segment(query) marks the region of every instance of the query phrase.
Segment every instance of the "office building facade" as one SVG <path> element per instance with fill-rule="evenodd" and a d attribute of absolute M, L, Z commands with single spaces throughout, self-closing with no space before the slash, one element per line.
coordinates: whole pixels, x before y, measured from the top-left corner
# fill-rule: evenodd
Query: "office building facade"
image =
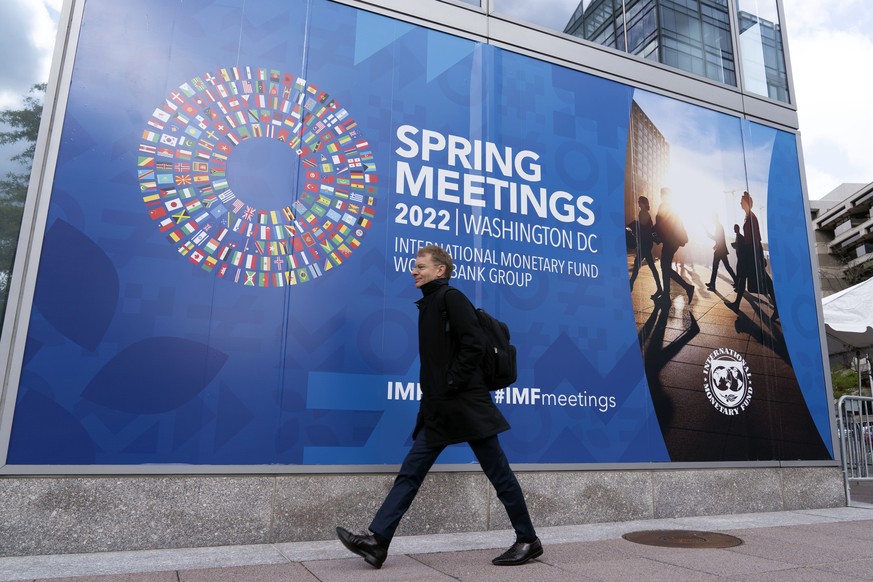
<path fill-rule="evenodd" d="M 446 246 L 457 262 L 453 284 L 509 325 L 520 356 L 517 382 L 491 395 L 514 428 L 501 437 L 539 525 L 834 506 L 844 501 L 830 411 L 796 113 L 780 2 L 607 2 L 239 0 L 200 3 L 69 0 L 64 9 L 22 241 L 0 347 L 5 360 L 0 449 L 7 498 L 17 498 L 1 550 L 6 555 L 330 539 L 335 523 L 353 521 L 378 503 L 406 450 L 421 396 L 411 258 L 427 242 Z M 507 528 L 468 447 L 447 448 L 400 534 Z M 735 295 L 728 269 L 713 262 L 713 245 L 723 239 L 745 295 Z M 649 217 L 637 206 L 640 195 L 651 198 Z M 658 223 L 654 241 L 645 233 L 648 220 Z"/>

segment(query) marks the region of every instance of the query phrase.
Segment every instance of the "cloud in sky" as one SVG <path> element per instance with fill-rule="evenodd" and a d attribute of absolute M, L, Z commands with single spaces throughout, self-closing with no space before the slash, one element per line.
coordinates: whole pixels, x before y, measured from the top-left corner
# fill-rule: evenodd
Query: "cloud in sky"
<path fill-rule="evenodd" d="M 57 29 L 57 16 L 63 0 L 3 0 L 3 18 L 0 18 L 0 54 L 4 55 L 2 71 L 0 75 L 0 110 L 19 105 L 22 97 L 33 84 L 47 81 L 48 77 Z"/>
<path fill-rule="evenodd" d="M 866 183 L 873 181 L 873 165 L 869 161 L 869 137 L 873 131 L 873 109 L 869 105 L 869 97 L 873 91 L 873 79 L 867 71 L 873 59 L 873 19 L 868 0 L 835 0 L 825 3 L 815 0 L 784 0 L 784 10 L 804 155 L 809 197 L 819 199 L 844 182 Z"/>

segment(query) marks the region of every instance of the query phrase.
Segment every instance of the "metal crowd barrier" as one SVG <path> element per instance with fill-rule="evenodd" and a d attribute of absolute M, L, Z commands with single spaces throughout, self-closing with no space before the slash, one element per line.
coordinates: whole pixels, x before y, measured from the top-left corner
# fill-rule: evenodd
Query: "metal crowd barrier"
<path fill-rule="evenodd" d="M 851 506 L 852 500 L 852 485 L 857 486 L 856 501 L 868 503 L 872 501 L 869 492 L 873 490 L 873 397 L 843 396 L 838 400 L 838 430 L 847 501 Z M 866 489 L 865 494 L 860 494 L 861 489 Z"/>

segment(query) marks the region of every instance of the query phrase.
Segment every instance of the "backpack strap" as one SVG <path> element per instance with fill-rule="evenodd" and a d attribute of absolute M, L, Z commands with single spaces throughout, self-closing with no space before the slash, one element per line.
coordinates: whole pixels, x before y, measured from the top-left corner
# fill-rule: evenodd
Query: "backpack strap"
<path fill-rule="evenodd" d="M 445 298 L 446 294 L 451 290 L 457 290 L 447 283 L 436 292 L 438 305 L 440 309 L 440 313 L 442 318 L 445 323 L 445 332 L 450 333 L 450 324 L 446 301 Z"/>

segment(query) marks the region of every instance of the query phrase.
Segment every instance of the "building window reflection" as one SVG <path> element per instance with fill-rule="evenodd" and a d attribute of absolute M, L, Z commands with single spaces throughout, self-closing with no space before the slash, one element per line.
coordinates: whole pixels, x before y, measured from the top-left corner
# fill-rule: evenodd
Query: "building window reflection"
<path fill-rule="evenodd" d="M 567 34 L 733 86 L 738 84 L 737 71 L 728 0 L 491 0 L 491 7 L 494 12 Z M 751 92 L 785 102 L 789 101 L 787 79 L 776 0 L 737 0 L 740 45 L 743 61 L 744 87 Z"/>
<path fill-rule="evenodd" d="M 784 102 L 789 102 L 788 87 L 783 45 L 776 0 L 737 0 L 740 46 L 742 61 L 744 87 L 751 92 Z"/>

